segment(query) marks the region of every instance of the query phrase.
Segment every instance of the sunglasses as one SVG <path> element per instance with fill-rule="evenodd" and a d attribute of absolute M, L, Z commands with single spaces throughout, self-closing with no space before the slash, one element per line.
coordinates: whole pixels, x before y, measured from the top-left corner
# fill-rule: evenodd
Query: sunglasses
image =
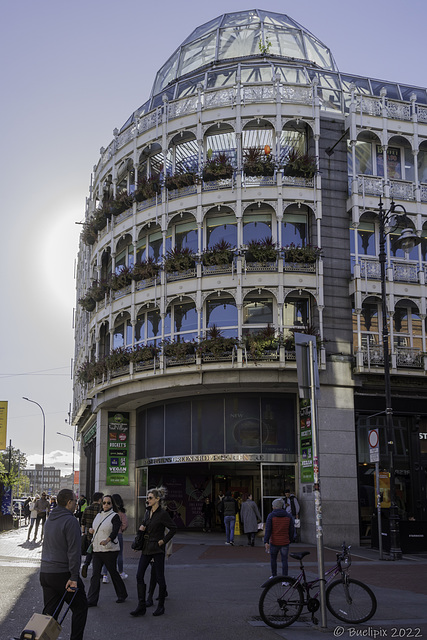
<path fill-rule="evenodd" d="M 148 495 L 147 500 L 154 500 L 154 496 L 149 496 Z"/>
<path fill-rule="evenodd" d="M 103 505 L 110 505 L 113 504 L 109 501 L 105 501 L 104 500 Z"/>

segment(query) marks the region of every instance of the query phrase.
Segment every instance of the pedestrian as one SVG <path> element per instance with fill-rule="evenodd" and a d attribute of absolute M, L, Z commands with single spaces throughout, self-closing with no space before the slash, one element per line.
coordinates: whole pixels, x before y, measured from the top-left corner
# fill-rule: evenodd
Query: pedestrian
<path fill-rule="evenodd" d="M 48 514 L 49 516 L 52 511 L 57 505 L 57 497 L 55 496 L 51 496 L 49 506 L 49 512 Z"/>
<path fill-rule="evenodd" d="M 255 546 L 255 536 L 258 530 L 258 522 L 261 522 L 261 518 L 258 507 L 252 498 L 252 494 L 249 494 L 246 500 L 241 504 L 240 517 L 244 532 L 247 536 L 248 540 L 248 545 Z"/>
<path fill-rule="evenodd" d="M 226 535 L 226 540 L 225 544 L 228 545 L 234 546 L 234 539 L 235 527 L 236 515 L 238 512 L 238 505 L 237 501 L 233 498 L 230 491 L 227 491 L 224 498 L 221 503 L 222 507 L 222 513 L 224 518 L 224 522 Z"/>
<path fill-rule="evenodd" d="M 300 540 L 299 539 L 300 527 L 300 520 L 299 516 L 300 510 L 300 506 L 298 501 L 295 495 L 291 492 L 290 488 L 286 488 L 285 491 L 284 504 L 284 508 L 291 514 L 294 519 L 294 524 L 296 531 L 296 541 Z"/>
<path fill-rule="evenodd" d="M 272 504 L 273 510 L 268 516 L 265 526 L 264 542 L 266 551 L 270 553 L 271 577 L 277 576 L 277 558 L 280 551 L 282 563 L 282 575 L 288 575 L 288 558 L 290 542 L 294 542 L 295 533 L 293 519 L 289 512 L 284 509 L 284 503 L 282 497 L 274 500 Z"/>
<path fill-rule="evenodd" d="M 30 506 L 29 508 L 30 502 L 34 499 L 28 496 L 23 505 L 23 511 L 25 527 L 29 524 L 30 516 Z"/>
<path fill-rule="evenodd" d="M 125 585 L 117 569 L 117 559 L 119 552 L 119 548 L 118 535 L 121 523 L 120 517 L 117 512 L 117 508 L 111 495 L 104 495 L 102 502 L 102 511 L 95 516 L 92 526 L 89 531 L 93 536 L 92 540 L 93 550 L 93 571 L 88 594 L 88 606 L 93 607 L 97 606 L 100 591 L 101 571 L 104 564 L 111 577 L 117 598 L 116 603 L 124 603 L 128 595 Z"/>
<path fill-rule="evenodd" d="M 159 616 L 165 613 L 164 605 L 166 594 L 166 584 L 164 574 L 165 552 L 167 543 L 171 540 L 177 530 L 177 526 L 166 511 L 165 496 L 166 492 L 163 486 L 148 490 L 147 499 L 151 506 L 148 518 L 138 529 L 144 533 L 144 543 L 137 572 L 138 607 L 130 614 L 134 616 L 143 616 L 146 612 L 146 586 L 144 582 L 145 571 L 153 559 L 157 584 L 159 585 L 159 597 L 158 606 L 152 615 Z M 168 533 L 164 532 L 167 527 Z"/>
<path fill-rule="evenodd" d="M 204 525 L 203 532 L 210 532 L 212 528 L 213 505 L 208 495 L 204 500 L 202 507 L 202 512 L 204 520 Z"/>
<path fill-rule="evenodd" d="M 34 542 L 36 542 L 37 534 L 40 522 L 41 524 L 41 536 L 40 540 L 43 540 L 44 528 L 50 504 L 48 500 L 45 492 L 42 492 L 41 496 L 37 501 L 36 499 L 35 508 L 37 511 L 37 516 L 36 520 L 34 538 Z"/>
<path fill-rule="evenodd" d="M 92 526 L 95 516 L 101 511 L 102 507 L 103 493 L 99 492 L 94 492 L 92 499 L 92 503 L 84 510 L 81 521 L 81 532 L 88 537 L 89 543 L 92 539 L 92 535 L 88 532 Z M 86 553 L 85 560 L 81 572 L 83 578 L 86 578 L 88 569 L 92 560 L 92 553 Z"/>
<path fill-rule="evenodd" d="M 61 489 L 57 497 L 57 506 L 50 515 L 45 525 L 44 537 L 41 560 L 40 581 L 43 590 L 44 608 L 42 614 L 58 618 L 61 609 L 60 602 L 66 592 L 65 602 L 69 603 L 72 599 L 71 607 L 72 615 L 70 640 L 82 640 L 86 623 L 88 606 L 83 582 L 79 576 L 81 557 L 81 550 L 80 529 L 76 520 L 73 515 L 76 505 L 76 496 L 70 489 Z"/>
<path fill-rule="evenodd" d="M 119 494 L 113 494 L 113 499 L 116 504 L 121 522 L 121 524 L 118 535 L 119 545 L 120 548 L 117 563 L 118 570 L 122 579 L 126 579 L 129 575 L 124 572 L 123 561 L 123 550 L 124 546 L 123 539 L 123 535 L 124 531 L 128 528 L 128 522 L 124 505 L 122 498 Z"/>
<path fill-rule="evenodd" d="M 39 498 L 40 496 L 36 495 L 33 499 L 32 497 L 31 500 L 29 504 L 30 516 L 30 524 L 27 537 L 27 541 L 29 541 L 30 540 L 31 532 L 36 522 L 37 516 L 37 510 L 35 506 L 36 502 Z"/>

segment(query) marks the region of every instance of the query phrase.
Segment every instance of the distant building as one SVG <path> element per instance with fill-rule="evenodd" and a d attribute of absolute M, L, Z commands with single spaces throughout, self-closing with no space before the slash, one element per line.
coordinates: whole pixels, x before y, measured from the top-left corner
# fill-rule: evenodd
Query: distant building
<path fill-rule="evenodd" d="M 24 469 L 23 474 L 28 476 L 30 481 L 30 487 L 29 489 L 30 493 L 40 493 L 44 491 L 49 494 L 57 494 L 61 487 L 61 483 L 60 470 L 53 467 L 44 467 L 44 473 L 42 473 L 42 464 L 36 464 L 34 469 Z M 45 481 L 42 484 L 42 475 Z"/>
<path fill-rule="evenodd" d="M 71 490 L 75 490 L 73 479 L 73 473 L 68 474 L 70 475 L 62 476 L 60 479 L 60 489 L 64 489 L 66 488 Z"/>

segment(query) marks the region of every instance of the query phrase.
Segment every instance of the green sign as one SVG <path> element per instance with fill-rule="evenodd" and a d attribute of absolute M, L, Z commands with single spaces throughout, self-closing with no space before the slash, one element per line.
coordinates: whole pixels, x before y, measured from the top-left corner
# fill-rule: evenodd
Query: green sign
<path fill-rule="evenodd" d="M 310 483 L 314 482 L 313 467 L 312 430 L 311 411 L 311 404 L 310 400 L 301 400 L 299 413 L 300 417 L 300 479 L 302 483 Z"/>
<path fill-rule="evenodd" d="M 124 413 L 108 412 L 108 433 L 107 472 L 106 485 L 122 486 L 129 485 L 128 459 L 129 451 L 129 413 Z"/>

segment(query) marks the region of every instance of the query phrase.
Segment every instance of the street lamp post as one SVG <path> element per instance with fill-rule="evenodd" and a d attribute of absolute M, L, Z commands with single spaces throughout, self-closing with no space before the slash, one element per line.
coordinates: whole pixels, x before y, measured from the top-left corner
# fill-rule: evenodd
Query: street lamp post
<path fill-rule="evenodd" d="M 42 468 L 41 491 L 45 491 L 44 482 L 44 477 L 45 455 L 45 426 L 46 428 L 45 414 L 41 405 L 37 402 L 26 397 L 23 397 L 24 400 L 31 402 L 37 405 L 40 409 L 42 413 L 43 417 L 43 432 L 42 455 Z"/>
<path fill-rule="evenodd" d="M 387 446 L 389 461 L 390 487 L 390 505 L 389 514 L 390 536 L 390 560 L 400 560 L 402 556 L 400 544 L 398 511 L 397 507 L 395 485 L 394 458 L 394 434 L 389 352 L 389 338 L 386 283 L 386 237 L 390 232 L 399 227 L 401 223 L 409 220 L 403 206 L 397 205 L 392 201 L 388 211 L 383 208 L 382 198 L 380 198 L 378 215 L 379 221 L 379 255 L 381 286 L 383 357 L 384 363 L 385 405 Z M 396 246 L 408 250 L 420 243 L 420 239 L 407 224 L 396 242 Z M 390 230 L 386 232 L 386 226 L 392 226 Z"/>
<path fill-rule="evenodd" d="M 60 432 L 57 432 L 57 434 L 68 438 L 72 440 L 72 470 L 73 492 L 74 490 L 74 479 L 75 467 L 74 463 L 75 451 L 75 441 L 73 437 L 67 434 L 64 434 Z"/>

